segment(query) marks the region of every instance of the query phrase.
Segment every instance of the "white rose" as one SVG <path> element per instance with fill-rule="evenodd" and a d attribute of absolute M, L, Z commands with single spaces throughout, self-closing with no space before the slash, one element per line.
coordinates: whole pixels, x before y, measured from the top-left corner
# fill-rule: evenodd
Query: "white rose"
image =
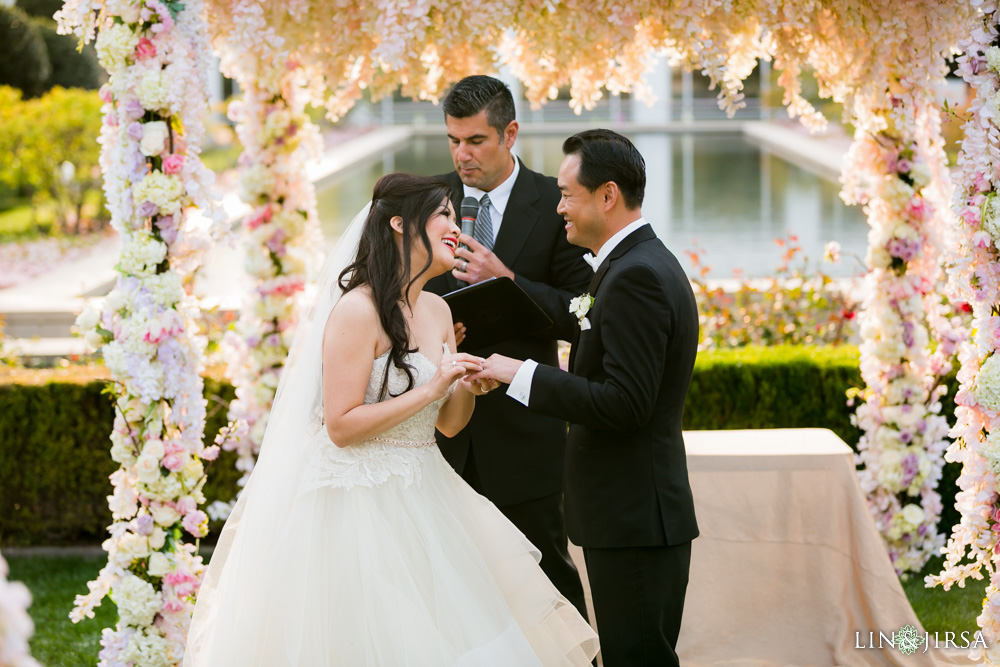
<path fill-rule="evenodd" d="M 160 458 L 146 455 L 142 455 L 138 459 L 135 465 L 135 470 L 137 475 L 142 482 L 149 484 L 156 480 L 160 475 Z"/>
<path fill-rule="evenodd" d="M 159 551 L 154 551 L 149 558 L 148 571 L 149 575 L 156 577 L 161 577 L 171 571 L 172 567 L 170 561 L 165 554 Z"/>
<path fill-rule="evenodd" d="M 100 321 L 100 313 L 98 309 L 88 305 L 77 317 L 75 322 L 81 331 L 87 332 L 86 331 L 94 329 Z"/>
<path fill-rule="evenodd" d="M 170 133 L 167 124 L 163 121 L 153 121 L 142 124 L 143 135 L 140 144 L 140 151 L 147 156 L 156 156 L 163 152 L 165 145 Z"/>
<path fill-rule="evenodd" d="M 153 517 L 156 524 L 168 528 L 173 526 L 181 517 L 180 513 L 170 506 L 158 503 L 152 503 L 149 508 L 150 512 Z"/>
<path fill-rule="evenodd" d="M 166 532 L 160 527 L 154 527 L 152 534 L 148 538 L 148 542 L 150 549 L 159 550 L 165 545 Z"/>
<path fill-rule="evenodd" d="M 105 308 L 112 312 L 116 312 L 122 310 L 126 304 L 125 296 L 117 289 L 113 289 L 105 298 L 104 303 Z"/>
<path fill-rule="evenodd" d="M 925 514 L 922 508 L 915 504 L 907 504 L 902 510 L 902 517 L 904 521 L 915 529 L 916 528 L 923 523 Z"/>
<path fill-rule="evenodd" d="M 140 3 L 137 3 L 132 0 L 107 0 L 106 8 L 109 13 L 121 17 L 125 23 L 138 23 L 141 17 L 141 8 Z"/>
<path fill-rule="evenodd" d="M 88 346 L 93 349 L 97 349 L 104 345 L 105 341 L 103 336 L 93 329 L 89 329 L 84 335 L 84 338 Z"/>
<path fill-rule="evenodd" d="M 157 439 L 148 440 L 144 446 L 141 455 L 155 458 L 158 461 L 163 458 L 165 451 L 162 441 Z"/>

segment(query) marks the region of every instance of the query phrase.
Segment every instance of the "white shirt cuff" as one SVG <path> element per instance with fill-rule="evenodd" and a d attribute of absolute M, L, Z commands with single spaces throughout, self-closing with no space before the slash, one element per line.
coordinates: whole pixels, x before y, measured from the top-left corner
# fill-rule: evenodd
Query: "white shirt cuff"
<path fill-rule="evenodd" d="M 506 394 L 526 406 L 530 405 L 529 404 L 531 384 L 534 372 L 538 365 L 535 361 L 528 359 L 522 363 L 507 389 Z"/>

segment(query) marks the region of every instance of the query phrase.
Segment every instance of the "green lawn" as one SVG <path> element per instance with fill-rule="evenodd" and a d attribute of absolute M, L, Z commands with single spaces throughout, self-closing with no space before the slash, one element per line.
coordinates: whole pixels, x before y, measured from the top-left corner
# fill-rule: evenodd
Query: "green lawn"
<path fill-rule="evenodd" d="M 938 632 L 951 632 L 960 633 L 967 630 L 971 632 L 978 630 L 976 619 L 981 612 L 988 578 L 967 581 L 964 589 L 954 586 L 947 592 L 939 587 L 929 589 L 924 586 L 924 575 L 940 573 L 943 557 L 933 558 L 919 575 L 915 575 L 903 583 L 904 590 L 921 623 L 926 631 L 931 633 Z"/>
<path fill-rule="evenodd" d="M 74 625 L 68 617 L 75 595 L 86 593 L 86 584 L 108 560 L 103 556 L 81 557 L 11 557 L 6 557 L 11 571 L 8 579 L 22 581 L 31 591 L 33 602 L 29 610 L 35 625 L 35 634 L 31 641 L 32 655 L 45 667 L 91 667 L 97 663 L 97 656 L 100 649 L 99 641 L 102 628 L 112 626 L 117 618 L 114 604 L 107 599 L 95 611 L 95 617 Z"/>
<path fill-rule="evenodd" d="M 37 628 L 31 646 L 34 657 L 47 667 L 90 667 L 97 662 L 101 629 L 113 625 L 116 620 L 114 604 L 107 600 L 96 611 L 96 617 L 75 625 L 69 621 L 68 614 L 76 594 L 86 592 L 86 582 L 94 576 L 107 560 L 103 556 L 81 557 L 12 557 L 7 557 L 11 570 L 10 579 L 22 581 L 30 588 L 34 599 L 30 612 Z M 963 589 L 954 588 L 948 593 L 939 588 L 927 589 L 923 587 L 923 575 L 939 571 L 941 560 L 936 558 L 922 573 L 902 585 L 925 629 L 932 633 L 975 631 L 977 627 L 975 619 L 980 613 L 985 582 L 973 581 Z"/>

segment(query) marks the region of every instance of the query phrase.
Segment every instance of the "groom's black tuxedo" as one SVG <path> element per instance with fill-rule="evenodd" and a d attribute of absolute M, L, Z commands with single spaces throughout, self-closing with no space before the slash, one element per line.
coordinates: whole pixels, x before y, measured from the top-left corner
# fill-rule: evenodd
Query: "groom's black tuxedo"
<path fill-rule="evenodd" d="M 475 489 L 493 502 L 542 552 L 541 567 L 560 591 L 585 614 L 585 608 L 579 576 L 568 556 L 562 507 L 563 471 L 567 427 L 564 419 L 536 414 L 497 391 L 478 398 L 469 425 L 452 439 L 437 433 L 437 440 L 444 457 Z M 542 364 L 558 367 L 557 339 L 569 340 L 575 331 L 576 319 L 568 311 L 569 300 L 582 292 L 594 273 L 582 258 L 584 250 L 568 243 L 562 217 L 555 212 L 561 195 L 554 179 L 532 171 L 521 162 L 492 252 L 516 275 L 515 282 L 553 319 L 555 327 L 542 335 L 508 341 L 499 345 L 470 352 L 486 357 L 494 353 L 522 359 L 531 357 Z M 443 295 L 460 287 L 451 272 L 430 280 L 425 289 Z M 459 211 L 464 189 L 456 172 L 440 176 L 453 187 L 455 211 Z"/>
<path fill-rule="evenodd" d="M 586 291 L 595 298 L 587 317 L 591 328 L 579 332 L 571 358 L 569 374 L 540 364 L 532 376 L 529 405 L 533 411 L 570 421 L 565 472 L 566 519 L 570 539 L 585 550 L 605 666 L 677 664 L 673 649 L 679 628 L 692 541 L 698 534 L 681 427 L 684 402 L 696 357 L 699 323 L 695 299 L 684 270 L 647 224 L 628 235 L 604 261 Z"/>

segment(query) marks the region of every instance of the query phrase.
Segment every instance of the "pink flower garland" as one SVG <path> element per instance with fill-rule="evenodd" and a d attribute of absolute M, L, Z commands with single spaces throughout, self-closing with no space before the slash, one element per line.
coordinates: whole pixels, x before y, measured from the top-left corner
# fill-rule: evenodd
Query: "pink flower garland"
<path fill-rule="evenodd" d="M 942 507 L 937 488 L 941 475 L 948 426 L 938 398 L 945 392 L 940 378 L 949 371 L 956 333 L 943 331 L 935 355 L 931 354 L 931 340 L 935 335 L 924 312 L 936 300 L 935 313 L 941 311 L 936 289 L 943 276 L 939 266 L 941 251 L 932 175 L 944 173 L 940 142 L 929 137 L 919 142 L 917 118 L 935 113 L 924 97 L 891 97 L 891 107 L 876 114 L 884 128 L 873 132 L 858 131 L 844 168 L 844 200 L 865 205 L 870 226 L 865 298 L 859 320 L 861 337 L 861 372 L 866 385 L 853 421 L 863 432 L 858 445 L 859 480 L 898 574 L 919 571 L 931 555 L 939 551 L 945 540 L 936 530 Z M 951 323 L 943 313 L 934 321 L 940 328 Z M 931 121 L 919 126 L 936 130 L 937 126 Z M 936 169 L 930 165 L 931 160 L 941 163 Z"/>
<path fill-rule="evenodd" d="M 959 72 L 976 94 L 970 106 L 958 163 L 956 207 L 951 253 L 953 263 L 948 268 L 949 286 L 956 297 L 971 304 L 973 336 L 960 347 L 956 423 L 950 434 L 956 438 L 946 454 L 947 460 L 962 463 L 956 506 L 963 516 L 947 543 L 945 566 L 940 574 L 927 577 L 927 585 L 964 586 L 968 578 L 982 579 L 985 571 L 989 577 L 982 612 L 977 619 L 989 649 L 977 649 L 972 658 L 1000 666 L 1000 512 L 997 483 L 1000 472 L 1000 355 L 1000 319 L 997 302 L 1000 291 L 1000 211 L 998 195 L 1000 160 L 998 93 L 1000 86 L 1000 57 L 997 2 L 967 2 L 981 11 L 974 27 L 961 46 L 963 54 L 958 58 Z"/>
<path fill-rule="evenodd" d="M 89 341 L 100 347 L 114 383 L 115 409 L 111 456 L 121 466 L 112 476 L 110 537 L 102 544 L 110 557 L 86 595 L 79 595 L 69 617 L 75 622 L 94 615 L 93 608 L 109 595 L 119 609 L 117 626 L 103 630 L 99 665 L 170 666 L 181 662 L 194 601 L 204 567 L 195 545 L 185 540 L 205 536 L 209 517 L 198 506 L 204 503 L 205 462 L 216 458 L 219 446 L 203 447 L 205 404 L 201 371 L 204 341 L 195 335 L 196 301 L 186 293 L 184 281 L 200 263 L 201 252 L 211 242 L 205 231 L 214 226 L 194 211 L 213 216 L 216 231 L 222 218 L 208 192 L 214 176 L 198 159 L 207 104 L 208 49 L 199 0 L 184 0 L 184 4 L 151 0 L 69 0 L 57 16 L 62 32 L 75 32 L 85 42 L 97 34 L 96 53 L 111 77 L 101 92 L 104 108 L 101 163 L 112 224 L 122 238 L 122 253 L 116 268 L 121 276 L 99 310 L 87 309 L 77 321 Z M 226 443 L 239 432 L 233 425 L 216 442 Z"/>
<path fill-rule="evenodd" d="M 262 442 L 268 415 L 298 319 L 300 299 L 307 280 L 316 267 L 323 244 L 315 209 L 315 190 L 305 171 L 306 162 L 319 157 L 321 142 L 316 128 L 304 111 L 306 102 L 302 74 L 293 59 L 263 64 L 244 58 L 223 59 L 223 68 L 242 83 L 243 99 L 232 103 L 229 110 L 245 150 L 241 157 L 241 197 L 255 209 L 243 222 L 246 247 L 245 267 L 257 283 L 234 329 L 223 339 L 228 373 L 236 389 L 236 399 L 230 405 L 229 418 L 245 421 L 249 426 L 249 436 L 229 444 L 238 451 L 237 468 L 245 473 L 239 484 L 245 485 Z M 234 503 L 219 502 L 208 508 L 213 517 L 225 517 Z"/>

